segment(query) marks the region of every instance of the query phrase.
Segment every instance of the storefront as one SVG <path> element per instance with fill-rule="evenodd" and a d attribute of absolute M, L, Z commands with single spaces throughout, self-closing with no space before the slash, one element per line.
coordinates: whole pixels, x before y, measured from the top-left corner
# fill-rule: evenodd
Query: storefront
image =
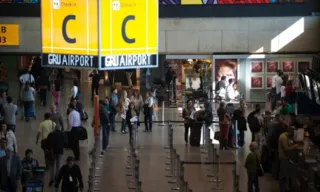
<path fill-rule="evenodd" d="M 182 90 L 207 90 L 212 87 L 215 88 L 215 83 L 219 81 L 222 76 L 227 76 L 227 81 L 230 79 L 234 79 L 235 88 L 243 96 L 246 101 L 257 103 L 262 103 L 266 101 L 267 95 L 271 88 L 272 84 L 272 77 L 276 74 L 277 70 L 282 70 L 286 76 L 288 74 L 289 79 L 295 81 L 297 80 L 298 73 L 303 71 L 307 68 L 311 68 L 312 58 L 313 55 L 303 54 L 256 54 L 252 55 L 167 55 L 164 64 L 164 75 L 170 66 L 173 68 L 177 76 L 176 80 L 177 100 L 181 99 Z"/>

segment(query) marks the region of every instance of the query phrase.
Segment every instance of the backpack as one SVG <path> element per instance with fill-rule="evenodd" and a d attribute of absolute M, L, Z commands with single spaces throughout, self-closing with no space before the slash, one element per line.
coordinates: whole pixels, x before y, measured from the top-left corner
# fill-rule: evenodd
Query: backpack
<path fill-rule="evenodd" d="M 250 113 L 247 120 L 249 125 L 249 127 L 251 131 L 251 132 L 256 133 L 254 132 L 259 132 L 261 127 L 259 119 L 253 114 L 255 113 Z"/>

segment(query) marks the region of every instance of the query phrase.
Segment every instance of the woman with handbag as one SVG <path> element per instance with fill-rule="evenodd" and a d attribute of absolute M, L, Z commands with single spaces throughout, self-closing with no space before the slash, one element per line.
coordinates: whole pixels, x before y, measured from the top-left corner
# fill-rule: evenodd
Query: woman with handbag
<path fill-rule="evenodd" d="M 257 149 L 258 146 L 256 142 L 252 142 L 250 145 L 250 152 L 247 157 L 245 163 L 245 167 L 247 171 L 248 181 L 248 192 L 254 192 L 252 191 L 259 192 L 260 192 L 259 183 L 259 177 L 263 176 L 263 170 L 260 163 L 260 156 Z M 254 191 L 253 189 L 253 185 L 255 189 Z"/>
<path fill-rule="evenodd" d="M 219 141 L 220 139 L 220 149 L 224 149 L 223 148 L 227 150 L 228 149 L 227 144 L 228 146 L 228 138 L 229 134 L 230 120 L 231 119 L 228 114 L 225 107 L 225 103 L 223 102 L 221 102 L 219 107 L 217 111 L 218 116 L 219 118 L 220 136 Z"/>
<path fill-rule="evenodd" d="M 129 105 L 129 108 L 127 112 L 126 113 L 126 123 L 129 129 L 129 143 L 132 144 L 135 139 L 135 134 L 133 134 L 134 129 L 137 129 L 138 125 L 139 125 L 138 112 L 135 108 L 135 106 L 133 102 L 132 101 Z M 137 117 L 137 121 L 133 121 L 133 119 L 131 119 L 135 117 Z"/>

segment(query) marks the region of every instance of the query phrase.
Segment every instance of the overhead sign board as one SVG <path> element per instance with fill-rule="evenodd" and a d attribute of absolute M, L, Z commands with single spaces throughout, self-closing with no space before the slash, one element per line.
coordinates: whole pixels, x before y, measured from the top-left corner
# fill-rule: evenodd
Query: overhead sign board
<path fill-rule="evenodd" d="M 101 44 L 101 55 L 104 56 L 101 63 L 101 69 L 142 68 L 157 67 L 158 65 L 157 61 L 158 53 L 158 0 L 142 0 L 138 1 L 124 0 L 101 0 L 101 17 L 100 21 L 101 33 L 102 35 L 100 40 Z"/>
<path fill-rule="evenodd" d="M 231 4 L 284 4 L 301 3 L 305 3 L 309 1 L 310 0 L 159 0 L 159 4 L 164 5 L 212 5 Z"/>
<path fill-rule="evenodd" d="M 0 24 L 0 46 L 16 46 L 20 44 L 19 39 L 19 25 L 17 24 Z"/>
<path fill-rule="evenodd" d="M 98 42 L 98 24 L 97 13 L 98 9 L 96 0 L 53 0 L 51 1 L 42 1 L 41 5 L 42 41 L 42 62 L 44 66 L 62 66 L 85 67 L 94 68 L 98 67 Z M 93 62 L 88 64 L 87 62 Z"/>
<path fill-rule="evenodd" d="M 43 66 L 57 66 L 92 67 L 107 70 L 137 68 L 149 68 L 158 66 L 158 0 L 143 0 L 139 1 L 123 0 L 54 0 L 52 1 L 44 1 L 41 3 L 42 17 L 42 42 Z"/>

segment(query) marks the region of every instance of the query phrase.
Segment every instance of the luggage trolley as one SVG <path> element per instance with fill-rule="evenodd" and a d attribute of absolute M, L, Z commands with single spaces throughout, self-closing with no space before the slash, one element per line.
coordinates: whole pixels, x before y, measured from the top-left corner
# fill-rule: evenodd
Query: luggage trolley
<path fill-rule="evenodd" d="M 31 171 L 32 175 L 30 179 L 26 182 L 26 192 L 43 192 L 44 190 L 44 183 L 45 167 L 37 167 Z"/>

